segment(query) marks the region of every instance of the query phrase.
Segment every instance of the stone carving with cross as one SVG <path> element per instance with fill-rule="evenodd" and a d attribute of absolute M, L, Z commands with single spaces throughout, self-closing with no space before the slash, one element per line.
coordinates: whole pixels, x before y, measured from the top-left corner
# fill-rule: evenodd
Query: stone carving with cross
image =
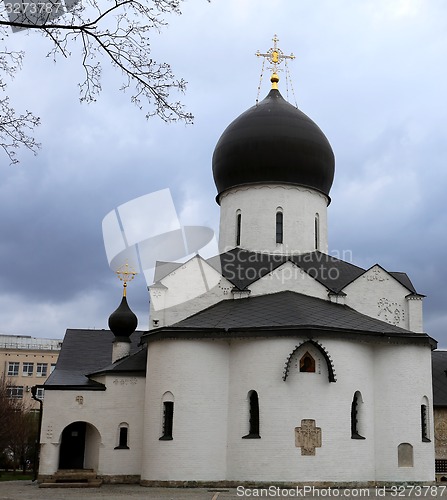
<path fill-rule="evenodd" d="M 301 427 L 295 427 L 295 447 L 301 447 L 301 455 L 314 456 L 316 453 L 316 447 L 322 447 L 322 435 L 321 428 L 315 426 L 315 420 L 309 419 L 302 419 L 301 422 Z"/>

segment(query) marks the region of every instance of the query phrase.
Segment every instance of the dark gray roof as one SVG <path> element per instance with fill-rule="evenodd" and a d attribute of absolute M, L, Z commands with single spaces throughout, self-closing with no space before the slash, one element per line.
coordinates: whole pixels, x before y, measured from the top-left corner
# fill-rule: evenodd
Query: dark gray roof
<path fill-rule="evenodd" d="M 433 390 L 433 402 L 434 406 L 447 406 L 447 351 L 432 351 L 432 368 Z"/>
<path fill-rule="evenodd" d="M 103 385 L 88 378 L 89 374 L 98 372 L 111 371 L 112 345 L 114 338 L 113 333 L 107 330 L 87 330 L 67 329 L 55 369 L 44 384 L 45 389 L 76 389 L 105 390 Z M 133 354 L 140 350 L 138 346 L 143 331 L 136 331 L 131 337 L 131 356 L 127 359 L 130 366 L 139 367 L 138 362 L 129 361 Z M 115 365 L 120 369 L 121 365 L 118 361 Z"/>
<path fill-rule="evenodd" d="M 235 248 L 227 252 L 207 260 L 210 265 L 216 269 L 237 288 L 242 290 L 288 261 L 293 262 L 308 274 L 333 292 L 337 293 L 367 271 L 362 268 L 318 251 L 287 256 L 249 251 L 239 248 Z M 393 272 L 391 275 L 412 293 L 416 292 L 410 280 L 406 274 Z"/>
<path fill-rule="evenodd" d="M 412 293 L 417 295 L 417 293 L 410 279 L 406 273 L 400 272 L 390 272 L 388 273 L 392 276 L 398 281 Z"/>
<path fill-rule="evenodd" d="M 279 335 L 293 335 L 303 331 L 313 331 L 342 334 L 368 335 L 391 337 L 399 337 L 430 344 L 435 347 L 436 342 L 426 334 L 418 334 L 389 324 L 362 314 L 349 307 L 325 300 L 287 291 L 278 293 L 249 298 L 224 300 L 173 325 L 150 331 L 142 336 L 142 340 L 183 337 L 191 338 L 204 337 L 227 337 Z"/>
<path fill-rule="evenodd" d="M 288 261 L 286 256 L 275 254 L 261 253 L 249 251 L 239 248 L 235 248 L 229 251 L 211 258 L 206 261 L 219 272 L 238 289 L 242 290 Z"/>
<path fill-rule="evenodd" d="M 108 373 L 121 373 L 146 372 L 147 350 L 143 346 L 140 350 L 105 367 L 89 374 L 90 376 Z"/>
<path fill-rule="evenodd" d="M 365 272 L 365 270 L 348 262 L 336 258 L 318 251 L 293 256 L 289 259 L 300 267 L 319 282 L 328 288 L 331 292 L 338 292 Z"/>

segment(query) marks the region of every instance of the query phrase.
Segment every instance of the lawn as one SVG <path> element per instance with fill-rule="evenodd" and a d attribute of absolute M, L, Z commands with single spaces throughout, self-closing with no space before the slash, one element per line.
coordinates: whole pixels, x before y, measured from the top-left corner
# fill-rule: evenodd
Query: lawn
<path fill-rule="evenodd" d="M 29 480 L 33 479 L 33 475 L 32 473 L 26 474 L 25 475 L 21 472 L 17 471 L 16 473 L 12 472 L 8 472 L 0 471 L 0 481 L 10 481 L 25 480 Z"/>

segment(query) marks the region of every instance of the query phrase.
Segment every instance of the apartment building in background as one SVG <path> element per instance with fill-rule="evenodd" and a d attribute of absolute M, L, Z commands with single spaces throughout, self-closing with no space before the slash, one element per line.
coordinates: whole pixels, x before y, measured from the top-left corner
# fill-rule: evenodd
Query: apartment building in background
<path fill-rule="evenodd" d="M 0 378 L 4 375 L 7 381 L 7 389 L 9 397 L 22 400 L 29 409 L 38 409 L 38 402 L 32 399 L 31 394 L 31 386 L 43 384 L 54 369 L 57 361 L 62 344 L 62 339 L 57 339 L 35 338 L 36 337 L 17 335 L 6 335 L 0 334 Z M 44 398 L 44 390 L 40 387 L 36 392 L 39 398 Z"/>

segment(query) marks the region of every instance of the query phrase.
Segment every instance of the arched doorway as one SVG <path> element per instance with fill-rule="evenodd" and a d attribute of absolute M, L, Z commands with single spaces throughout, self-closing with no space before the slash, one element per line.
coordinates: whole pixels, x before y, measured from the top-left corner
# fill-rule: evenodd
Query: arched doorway
<path fill-rule="evenodd" d="M 59 469 L 84 469 L 85 440 L 86 434 L 86 422 L 74 422 L 65 428 L 62 433 L 59 458 Z"/>
<path fill-rule="evenodd" d="M 92 425 L 84 421 L 78 421 L 70 424 L 62 431 L 59 456 L 59 469 L 98 469 L 99 449 L 101 439 L 98 430 Z"/>

